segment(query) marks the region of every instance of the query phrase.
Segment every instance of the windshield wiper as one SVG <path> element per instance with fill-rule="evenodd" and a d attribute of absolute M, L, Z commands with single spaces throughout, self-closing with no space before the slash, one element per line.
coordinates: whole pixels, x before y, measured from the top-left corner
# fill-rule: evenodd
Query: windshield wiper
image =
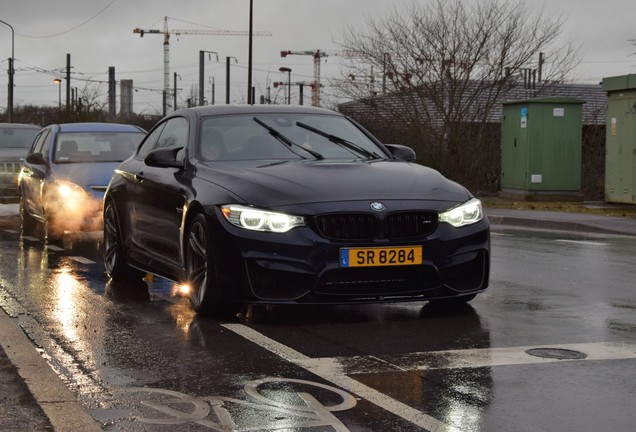
<path fill-rule="evenodd" d="M 370 159 L 381 159 L 381 156 L 345 139 L 328 133 L 321 130 L 308 125 L 301 122 L 296 122 L 297 126 L 305 129 L 322 136 L 326 138 L 330 141 L 343 147 L 355 153 L 358 155 L 362 155 Z"/>
<path fill-rule="evenodd" d="M 324 156 L 321 154 L 312 150 L 306 148 L 294 142 L 288 138 L 280 132 L 267 124 L 258 118 L 254 116 L 253 120 L 263 127 L 273 136 L 282 143 L 288 146 L 291 151 L 296 154 L 302 158 L 306 158 L 292 149 L 294 146 L 299 148 L 313 156 L 317 159 L 324 159 Z"/>

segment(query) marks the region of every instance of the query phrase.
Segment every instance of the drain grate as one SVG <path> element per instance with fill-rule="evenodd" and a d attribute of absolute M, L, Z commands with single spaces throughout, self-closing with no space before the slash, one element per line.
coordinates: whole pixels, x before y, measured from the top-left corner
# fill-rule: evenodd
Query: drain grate
<path fill-rule="evenodd" d="M 529 355 L 542 358 L 554 359 L 563 360 L 574 360 L 583 359 L 587 357 L 585 353 L 578 351 L 566 349 L 554 348 L 535 348 L 524 351 Z"/>

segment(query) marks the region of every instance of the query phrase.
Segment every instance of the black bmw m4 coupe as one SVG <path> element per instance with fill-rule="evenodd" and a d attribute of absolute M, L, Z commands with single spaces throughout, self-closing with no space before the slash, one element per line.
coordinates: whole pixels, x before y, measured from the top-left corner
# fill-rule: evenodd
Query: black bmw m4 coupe
<path fill-rule="evenodd" d="M 339 113 L 320 108 L 262 105 L 258 106 L 213 106 L 182 109 L 165 117 L 149 133 L 132 157 L 120 164 L 113 175 L 104 198 L 104 257 L 106 273 L 115 281 L 155 274 L 188 286 L 191 305 L 199 314 L 214 313 L 236 304 L 344 304 L 378 302 L 427 301 L 451 304 L 467 302 L 488 287 L 490 262 L 490 230 L 480 202 L 466 188 L 417 163 L 415 152 L 406 146 L 383 144 L 356 122 Z"/>

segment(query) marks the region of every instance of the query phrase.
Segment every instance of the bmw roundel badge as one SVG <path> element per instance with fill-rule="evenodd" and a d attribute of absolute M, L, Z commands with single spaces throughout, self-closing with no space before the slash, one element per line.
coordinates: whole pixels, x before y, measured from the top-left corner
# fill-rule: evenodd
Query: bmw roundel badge
<path fill-rule="evenodd" d="M 377 202 L 371 202 L 370 206 L 372 209 L 372 210 L 380 212 L 385 210 L 385 206 L 383 203 L 375 201 Z"/>

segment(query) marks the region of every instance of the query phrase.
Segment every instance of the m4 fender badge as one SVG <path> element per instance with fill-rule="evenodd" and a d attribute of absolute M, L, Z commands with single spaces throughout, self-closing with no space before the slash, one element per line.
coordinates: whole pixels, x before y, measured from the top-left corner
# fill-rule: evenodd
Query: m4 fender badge
<path fill-rule="evenodd" d="M 383 203 L 379 202 L 372 202 L 370 205 L 371 209 L 378 212 L 383 211 L 385 210 L 385 206 Z"/>

